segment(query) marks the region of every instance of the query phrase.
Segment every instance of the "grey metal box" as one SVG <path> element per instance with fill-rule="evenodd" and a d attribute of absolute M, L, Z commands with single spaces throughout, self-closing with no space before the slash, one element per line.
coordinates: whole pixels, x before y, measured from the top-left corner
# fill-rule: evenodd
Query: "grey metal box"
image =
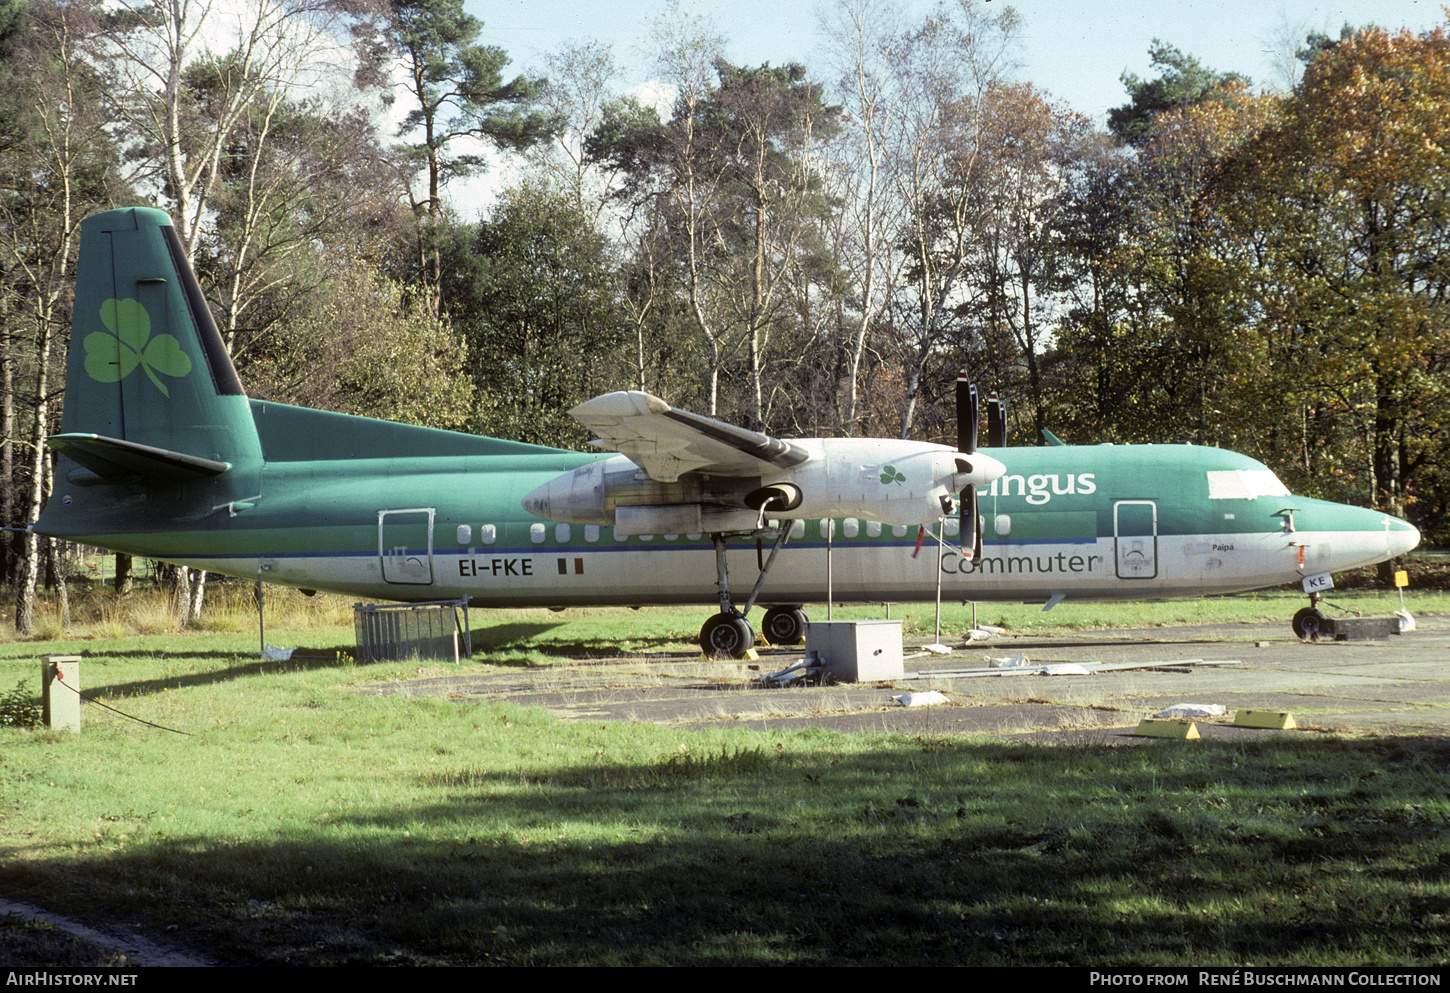
<path fill-rule="evenodd" d="M 839 682 L 856 682 L 900 679 L 904 675 L 901 620 L 876 620 L 830 621 L 810 621 L 807 627 L 805 647 L 808 655 L 813 653 L 823 660 L 827 673 Z"/>

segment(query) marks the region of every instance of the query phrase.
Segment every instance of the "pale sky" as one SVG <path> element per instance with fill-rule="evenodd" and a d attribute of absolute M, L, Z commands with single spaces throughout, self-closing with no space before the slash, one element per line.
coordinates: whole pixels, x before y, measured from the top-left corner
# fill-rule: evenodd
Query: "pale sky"
<path fill-rule="evenodd" d="M 1126 100 L 1120 77 L 1124 70 L 1150 76 L 1148 48 L 1154 38 L 1162 39 L 1218 71 L 1238 71 L 1258 84 L 1271 82 L 1272 70 L 1265 53 L 1281 24 L 1288 24 L 1299 38 L 1313 28 L 1335 36 L 1344 23 L 1424 30 L 1445 21 L 1439 0 L 1123 0 L 1089 3 L 1066 0 L 1019 0 L 1011 4 L 1024 20 L 1023 67 L 1018 77 L 1046 90 L 1075 109 L 1099 119 Z M 484 41 L 503 47 L 513 58 L 512 70 L 538 69 L 542 56 L 565 41 L 593 39 L 612 43 L 620 61 L 638 65 L 647 21 L 665 7 L 660 0 L 464 0 L 467 11 L 485 22 Z M 727 54 L 737 64 L 800 62 L 819 74 L 823 61 L 817 53 L 816 2 L 792 0 L 681 0 L 685 11 L 709 14 L 728 41 Z M 928 0 L 897 0 L 898 5 L 920 17 L 936 5 Z M 646 82 L 647 75 L 637 71 L 628 85 Z"/>
<path fill-rule="evenodd" d="M 1126 71 L 1152 78 L 1148 50 L 1155 38 L 1169 43 L 1217 72 L 1239 72 L 1260 86 L 1276 82 L 1269 52 L 1287 28 L 1291 37 L 1302 39 L 1311 29 L 1336 36 L 1344 23 L 1425 30 L 1446 22 L 1440 0 L 1117 0 L 1087 4 L 1070 0 L 1019 0 L 1011 4 L 1024 19 L 1019 78 L 1105 125 L 1107 110 L 1127 102 L 1120 76 Z M 666 8 L 665 0 L 465 0 L 465 10 L 485 23 L 480 41 L 503 48 L 513 60 L 506 73 L 544 74 L 543 57 L 567 42 L 594 40 L 612 44 L 617 61 L 630 68 L 619 88 L 626 89 L 648 82 L 646 51 L 649 21 Z M 726 56 L 737 65 L 802 63 L 814 79 L 826 82 L 814 0 L 679 0 L 686 13 L 708 15 L 727 41 Z M 450 198 L 465 220 L 475 219 L 507 176 L 498 168 L 450 189 Z M 895 0 L 916 21 L 936 6 L 935 0 Z"/>

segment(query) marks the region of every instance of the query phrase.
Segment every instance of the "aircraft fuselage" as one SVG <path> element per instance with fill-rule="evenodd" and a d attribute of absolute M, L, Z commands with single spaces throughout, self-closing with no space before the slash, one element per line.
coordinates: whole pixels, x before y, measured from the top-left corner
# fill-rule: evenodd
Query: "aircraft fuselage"
<path fill-rule="evenodd" d="M 265 462 L 250 475 L 256 484 L 188 482 L 164 491 L 150 486 L 109 487 L 105 510 L 92 506 L 71 527 L 66 521 L 71 491 L 61 482 L 43 521 L 47 533 L 217 572 L 295 586 L 375 599 L 421 601 L 468 597 L 475 606 L 710 604 L 718 600 L 709 534 L 615 535 L 612 526 L 544 521 L 521 509 L 523 496 L 562 473 L 609 456 L 561 452 L 548 454 L 392 457 Z M 943 597 L 956 600 L 1139 599 L 1227 593 L 1270 586 L 1377 562 L 1411 548 L 1419 536 L 1412 527 L 1382 513 L 1264 490 L 1271 473 L 1253 459 L 1217 449 L 1173 445 L 1022 448 L 994 452 L 1010 471 L 979 494 L 985 552 L 976 568 L 961 552 L 955 519 L 946 520 L 944 548 L 937 545 L 938 524 L 918 549 L 918 528 L 855 518 L 798 521 L 761 594 L 764 603 L 809 603 L 827 600 L 829 543 L 830 597 L 838 602 L 931 600 L 941 572 Z M 758 567 L 754 542 L 736 540 L 728 552 L 732 574 L 753 580 Z M 272 415 L 330 416 L 269 404 Z"/>

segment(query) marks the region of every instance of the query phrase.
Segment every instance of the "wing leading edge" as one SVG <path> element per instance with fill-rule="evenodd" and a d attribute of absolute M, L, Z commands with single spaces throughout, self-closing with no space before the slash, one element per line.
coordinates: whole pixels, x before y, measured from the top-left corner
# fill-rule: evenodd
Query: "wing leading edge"
<path fill-rule="evenodd" d="M 676 409 L 657 397 L 638 391 L 618 391 L 596 397 L 568 411 L 573 417 L 598 436 L 590 444 L 625 455 L 657 482 L 675 482 L 683 473 L 696 472 L 725 476 L 755 476 L 799 466 L 812 457 L 805 447 L 700 415 Z"/>

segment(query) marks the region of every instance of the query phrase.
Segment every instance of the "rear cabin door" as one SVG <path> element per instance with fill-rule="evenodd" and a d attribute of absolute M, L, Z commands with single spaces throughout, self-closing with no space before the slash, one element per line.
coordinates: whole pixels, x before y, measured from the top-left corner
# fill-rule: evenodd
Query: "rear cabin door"
<path fill-rule="evenodd" d="M 1148 500 L 1120 500 L 1114 504 L 1114 525 L 1116 572 L 1118 579 L 1152 579 L 1157 577 L 1156 548 L 1156 503 Z"/>
<path fill-rule="evenodd" d="M 433 529 L 436 508 L 413 508 L 378 511 L 379 552 L 383 577 L 386 582 L 403 585 L 431 585 L 433 581 Z"/>

